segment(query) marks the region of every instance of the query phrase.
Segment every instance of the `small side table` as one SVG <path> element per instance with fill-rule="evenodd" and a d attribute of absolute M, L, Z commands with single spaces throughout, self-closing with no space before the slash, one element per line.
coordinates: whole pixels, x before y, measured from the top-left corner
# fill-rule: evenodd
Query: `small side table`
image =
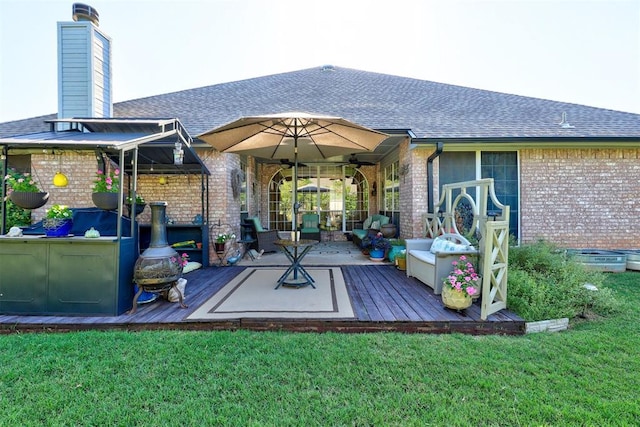
<path fill-rule="evenodd" d="M 256 259 L 250 249 L 251 245 L 257 240 L 250 237 L 251 236 L 247 236 L 243 239 L 237 242 L 243 245 L 243 253 L 242 258 L 243 258 L 248 254 L 252 261 Z"/>

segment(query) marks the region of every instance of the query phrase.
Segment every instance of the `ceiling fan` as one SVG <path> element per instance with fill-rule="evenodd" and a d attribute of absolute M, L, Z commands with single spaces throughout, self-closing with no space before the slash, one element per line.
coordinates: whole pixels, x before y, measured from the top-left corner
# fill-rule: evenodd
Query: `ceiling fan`
<path fill-rule="evenodd" d="M 290 168 L 294 167 L 295 166 L 295 162 L 290 161 L 287 159 L 279 159 L 280 163 L 283 167 L 286 166 Z M 307 165 L 303 163 L 299 162 L 298 163 L 298 167 L 307 167 Z"/>
<path fill-rule="evenodd" d="M 358 160 L 355 154 L 356 153 L 352 153 L 348 161 L 350 165 L 354 165 L 356 168 L 360 168 L 362 166 L 371 166 L 375 165 L 375 163 L 367 161 L 362 161 Z"/>

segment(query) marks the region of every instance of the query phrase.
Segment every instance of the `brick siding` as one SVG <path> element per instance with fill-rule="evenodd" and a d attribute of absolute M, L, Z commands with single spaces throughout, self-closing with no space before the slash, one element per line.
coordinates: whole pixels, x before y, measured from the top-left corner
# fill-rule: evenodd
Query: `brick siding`
<path fill-rule="evenodd" d="M 521 238 L 524 243 L 543 238 L 565 247 L 580 248 L 640 248 L 637 231 L 640 227 L 640 202 L 637 197 L 640 189 L 640 150 L 634 149 L 529 149 L 520 151 L 521 213 Z"/>

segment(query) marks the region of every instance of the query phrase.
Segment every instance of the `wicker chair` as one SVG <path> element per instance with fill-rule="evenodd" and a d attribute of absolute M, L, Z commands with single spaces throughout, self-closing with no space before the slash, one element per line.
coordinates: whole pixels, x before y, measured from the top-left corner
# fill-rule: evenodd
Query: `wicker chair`
<path fill-rule="evenodd" d="M 262 226 L 259 218 L 255 217 L 245 218 L 245 225 L 249 226 L 251 235 L 257 242 L 258 251 L 263 250 L 266 252 L 275 252 L 279 251 L 279 247 L 275 245 L 275 241 L 279 239 L 277 230 L 265 230 Z"/>
<path fill-rule="evenodd" d="M 311 214 L 307 213 L 302 215 L 302 225 L 300 229 L 300 235 L 301 239 L 308 239 L 320 241 L 321 239 L 321 235 L 319 225 L 319 214 Z"/>

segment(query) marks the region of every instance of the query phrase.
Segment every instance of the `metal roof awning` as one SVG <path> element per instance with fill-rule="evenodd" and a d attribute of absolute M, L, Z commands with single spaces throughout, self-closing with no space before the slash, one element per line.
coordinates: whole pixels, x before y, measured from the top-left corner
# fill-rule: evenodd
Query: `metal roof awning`
<path fill-rule="evenodd" d="M 39 150 L 91 150 L 103 152 L 119 164 L 120 152 L 125 152 L 127 158 L 132 158 L 135 148 L 138 152 L 138 173 L 147 174 L 203 174 L 210 175 L 209 171 L 191 145 L 193 141 L 178 119 L 120 119 L 73 118 L 46 121 L 51 125 L 51 131 L 0 138 L 0 144 L 8 147 L 9 152 L 15 152 Z M 174 164 L 173 150 L 178 142 L 184 153 L 182 164 Z M 132 162 L 120 166 L 125 172 L 132 173 Z M 66 130 L 55 130 L 63 126 Z"/>

